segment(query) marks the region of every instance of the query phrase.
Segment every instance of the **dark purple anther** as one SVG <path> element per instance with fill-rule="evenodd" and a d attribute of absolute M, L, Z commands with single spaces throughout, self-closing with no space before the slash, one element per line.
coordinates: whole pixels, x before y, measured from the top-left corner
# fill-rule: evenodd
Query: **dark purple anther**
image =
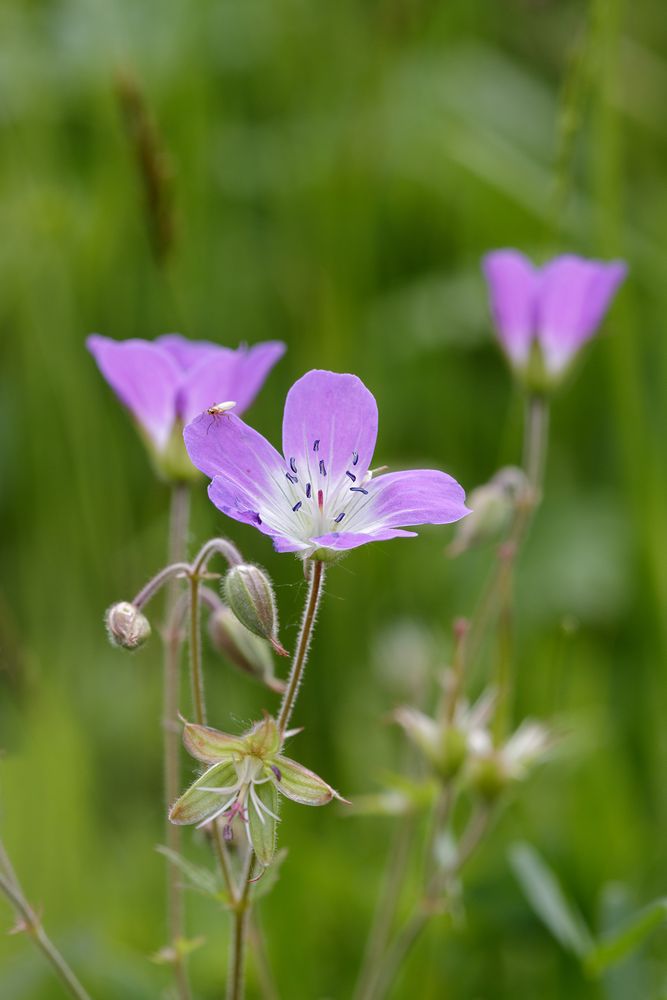
<path fill-rule="evenodd" d="M 282 774 L 279 768 L 275 765 L 270 765 L 270 767 L 276 778 L 279 783 L 282 779 Z"/>
<path fill-rule="evenodd" d="M 349 492 L 359 492 L 365 495 L 367 495 L 369 491 L 361 487 L 351 487 Z"/>
<path fill-rule="evenodd" d="M 223 828 L 223 839 L 227 842 L 231 842 L 233 839 L 233 832 L 232 828 L 231 823 L 227 823 Z"/>
<path fill-rule="evenodd" d="M 320 473 L 323 477 L 327 475 L 327 473 L 325 465 L 324 460 L 320 460 L 319 465 L 319 469 Z"/>
<path fill-rule="evenodd" d="M 293 484 L 297 484 L 298 482 L 298 478 L 297 476 L 290 473 L 286 473 L 286 478 Z"/>
<path fill-rule="evenodd" d="M 307 499 L 310 499 L 311 497 L 312 488 L 310 483 L 306 484 L 305 494 Z"/>
<path fill-rule="evenodd" d="M 345 515 L 344 511 L 338 515 L 335 519 L 335 523 L 339 523 L 344 519 Z"/>
<path fill-rule="evenodd" d="M 295 459 L 294 457 L 291 457 L 289 461 L 290 467 L 293 473 L 296 474 L 297 472 L 297 468 L 296 464 Z"/>
<path fill-rule="evenodd" d="M 316 452 L 319 450 L 320 440 L 321 439 L 318 439 L 314 441 L 313 447 L 313 451 Z"/>
<path fill-rule="evenodd" d="M 355 466 L 357 465 L 359 460 L 359 456 L 357 451 L 353 451 L 353 463 L 351 463 Z"/>
<path fill-rule="evenodd" d="M 302 506 L 302 501 L 298 501 L 292 508 L 293 512 L 297 512 Z"/>
<path fill-rule="evenodd" d="M 352 482 L 356 482 L 356 476 L 352 473 L 350 471 L 346 471 L 346 475 L 350 478 Z"/>

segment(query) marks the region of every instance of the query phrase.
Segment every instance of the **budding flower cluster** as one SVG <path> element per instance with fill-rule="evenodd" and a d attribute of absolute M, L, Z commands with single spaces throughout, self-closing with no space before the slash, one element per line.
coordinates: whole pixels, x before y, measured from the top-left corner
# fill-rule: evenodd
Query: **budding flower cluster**
<path fill-rule="evenodd" d="M 110 607 L 105 614 L 105 623 L 109 638 L 112 644 L 125 649 L 133 650 L 142 646 L 151 635 L 151 627 L 149 621 L 137 607 L 129 602 L 118 602 Z"/>
<path fill-rule="evenodd" d="M 240 564 L 231 568 L 225 578 L 223 585 L 223 595 L 233 613 L 242 625 L 252 633 L 268 641 L 279 655 L 289 655 L 278 639 L 278 618 L 275 597 L 270 579 L 260 567 L 252 564 Z"/>

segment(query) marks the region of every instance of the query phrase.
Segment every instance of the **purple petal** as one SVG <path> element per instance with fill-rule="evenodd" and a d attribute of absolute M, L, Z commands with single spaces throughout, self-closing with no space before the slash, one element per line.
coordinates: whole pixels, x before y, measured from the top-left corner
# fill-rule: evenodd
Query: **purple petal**
<path fill-rule="evenodd" d="M 539 272 L 527 258 L 516 250 L 508 249 L 491 252 L 483 258 L 483 269 L 489 288 L 491 311 L 501 342 L 511 361 L 522 366 L 528 359 L 532 340 L 536 332 L 536 311 L 539 282 Z"/>
<path fill-rule="evenodd" d="M 364 532 L 373 533 L 383 528 L 427 523 L 444 524 L 457 521 L 471 512 L 465 505 L 465 494 L 463 489 L 451 476 L 436 470 L 410 470 L 382 475 L 368 484 L 369 494 L 368 503 L 353 516 L 355 526 Z"/>
<path fill-rule="evenodd" d="M 187 371 L 206 357 L 213 355 L 220 350 L 226 350 L 218 345 L 205 341 L 196 341 L 190 340 L 178 334 L 166 334 L 156 338 L 155 343 L 162 347 L 172 358 L 183 372 Z"/>
<path fill-rule="evenodd" d="M 115 341 L 99 335 L 91 335 L 86 342 L 88 348 L 93 355 L 101 372 L 120 400 L 130 411 L 160 450 L 166 445 L 176 417 L 175 404 L 180 375 L 178 368 L 167 352 L 156 344 L 140 340 Z"/>
<path fill-rule="evenodd" d="M 260 434 L 232 413 L 213 415 L 203 412 L 184 428 L 184 438 L 189 457 L 196 468 L 212 479 L 222 475 L 250 498 L 262 497 L 268 489 L 274 494 L 276 488 L 275 479 L 284 476 L 284 461 L 274 447 Z"/>
<path fill-rule="evenodd" d="M 244 347 L 237 350 L 209 345 L 203 355 L 185 375 L 178 401 L 179 412 L 185 423 L 189 423 L 195 416 L 216 403 L 227 401 L 237 402 L 233 413 L 238 416 L 250 405 L 263 383 L 269 371 L 285 352 L 285 345 L 279 342 L 266 342 L 254 346 L 248 350 Z"/>
<path fill-rule="evenodd" d="M 218 403 L 237 400 L 235 393 L 238 383 L 237 373 L 240 367 L 239 351 L 220 347 L 208 353 L 184 374 L 177 400 L 178 413 L 184 423 L 188 424 L 199 414 Z"/>
<path fill-rule="evenodd" d="M 250 406 L 272 368 L 285 353 L 286 347 L 284 343 L 276 341 L 270 341 L 254 345 L 241 354 L 239 367 L 236 376 L 237 382 L 233 394 L 230 398 L 235 400 L 237 404 L 235 412 L 238 416 Z"/>
<path fill-rule="evenodd" d="M 313 470 L 317 470 L 321 461 L 327 475 L 334 479 L 345 474 L 345 470 L 354 468 L 356 474 L 364 474 L 368 469 L 373 453 L 377 436 L 378 413 L 375 399 L 359 378 L 353 375 L 314 370 L 307 373 L 292 386 L 287 395 L 283 423 L 283 446 L 286 459 L 294 457 L 298 466 L 307 463 L 307 475 L 310 480 L 314 479 Z"/>
<path fill-rule="evenodd" d="M 219 475 L 214 478 L 208 489 L 208 495 L 213 504 L 224 514 L 242 523 L 251 525 L 275 540 L 275 534 L 273 529 L 263 521 L 257 509 L 263 504 L 257 496 L 252 495 L 241 487 L 236 480 L 229 478 L 225 475 Z M 295 551 L 303 546 L 294 542 L 295 547 L 282 549 L 280 551 Z"/>
<path fill-rule="evenodd" d="M 538 333 L 548 371 L 555 374 L 561 371 L 580 347 L 594 334 L 611 302 L 613 295 L 626 274 L 627 269 L 623 261 L 600 262 L 569 255 L 557 258 L 543 268 L 539 300 Z"/>
<path fill-rule="evenodd" d="M 399 529 L 385 527 L 377 530 L 372 533 L 350 532 L 331 533 L 313 538 L 312 542 L 319 547 L 337 550 L 345 550 L 357 547 L 371 542 L 387 540 L 402 537 L 416 537 L 416 533 Z"/>

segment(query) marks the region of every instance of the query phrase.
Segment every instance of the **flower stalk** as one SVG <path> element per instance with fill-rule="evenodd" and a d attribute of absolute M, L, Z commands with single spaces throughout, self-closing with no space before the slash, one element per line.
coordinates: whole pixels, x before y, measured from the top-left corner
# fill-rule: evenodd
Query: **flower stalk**
<path fill-rule="evenodd" d="M 10 862 L 4 847 L 0 841 L 0 889 L 13 907 L 20 922 L 20 928 L 30 936 L 49 962 L 67 993 L 76 1000 L 91 1000 L 90 996 L 83 986 L 66 960 L 46 933 L 37 914 L 28 901 Z"/>
<path fill-rule="evenodd" d="M 166 812 L 178 793 L 180 784 L 180 737 L 178 723 L 182 634 L 179 622 L 175 621 L 175 612 L 179 599 L 179 590 L 175 573 L 162 577 L 156 587 L 150 587 L 160 575 L 150 582 L 137 597 L 145 603 L 163 583 L 168 583 L 165 605 L 163 688 L 163 733 L 164 781 Z M 184 936 L 184 912 L 183 889 L 178 870 L 172 862 L 167 863 L 167 901 L 169 941 L 174 951 L 174 973 L 179 1000 L 189 1000 L 190 995 L 185 959 L 177 945 Z M 170 568 L 176 565 L 188 567 L 182 561 L 187 553 L 190 498 L 188 485 L 178 484 L 172 487 L 169 530 L 168 553 Z M 171 824 L 167 818 L 165 822 L 165 838 L 167 847 L 178 855 L 181 849 L 181 832 Z"/>
<path fill-rule="evenodd" d="M 324 562 L 315 559 L 311 564 L 306 602 L 304 615 L 295 653 L 278 717 L 278 728 L 281 735 L 285 734 L 290 720 L 307 660 L 311 639 L 321 596 L 324 576 Z"/>

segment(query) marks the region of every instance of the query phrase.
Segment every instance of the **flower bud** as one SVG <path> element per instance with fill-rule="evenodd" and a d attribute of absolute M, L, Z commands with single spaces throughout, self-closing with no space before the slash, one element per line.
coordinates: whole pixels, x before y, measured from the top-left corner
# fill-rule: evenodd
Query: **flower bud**
<path fill-rule="evenodd" d="M 266 642 L 246 628 L 229 608 L 221 607 L 209 618 L 209 633 L 213 646 L 231 663 L 245 673 L 259 680 L 272 690 L 280 693 L 284 692 L 284 684 L 274 676 L 273 660 Z"/>
<path fill-rule="evenodd" d="M 472 513 L 459 523 L 455 538 L 447 550 L 449 555 L 453 557 L 459 555 L 470 548 L 499 536 L 507 529 L 518 504 L 526 493 L 528 486 L 525 474 L 518 467 L 507 467 L 498 471 L 489 482 L 473 490 L 469 498 L 469 503 Z"/>
<path fill-rule="evenodd" d="M 137 649 L 144 644 L 151 634 L 151 627 L 149 622 L 139 609 L 129 602 L 118 602 L 110 607 L 105 614 L 105 622 L 110 641 L 114 645 L 131 650 Z"/>
<path fill-rule="evenodd" d="M 231 568 L 225 578 L 223 586 L 224 597 L 235 616 L 250 632 L 267 640 L 278 654 L 284 656 L 289 655 L 279 641 L 277 636 L 278 626 L 276 603 L 271 582 L 265 572 L 257 566 L 250 564 L 241 564 Z"/>

